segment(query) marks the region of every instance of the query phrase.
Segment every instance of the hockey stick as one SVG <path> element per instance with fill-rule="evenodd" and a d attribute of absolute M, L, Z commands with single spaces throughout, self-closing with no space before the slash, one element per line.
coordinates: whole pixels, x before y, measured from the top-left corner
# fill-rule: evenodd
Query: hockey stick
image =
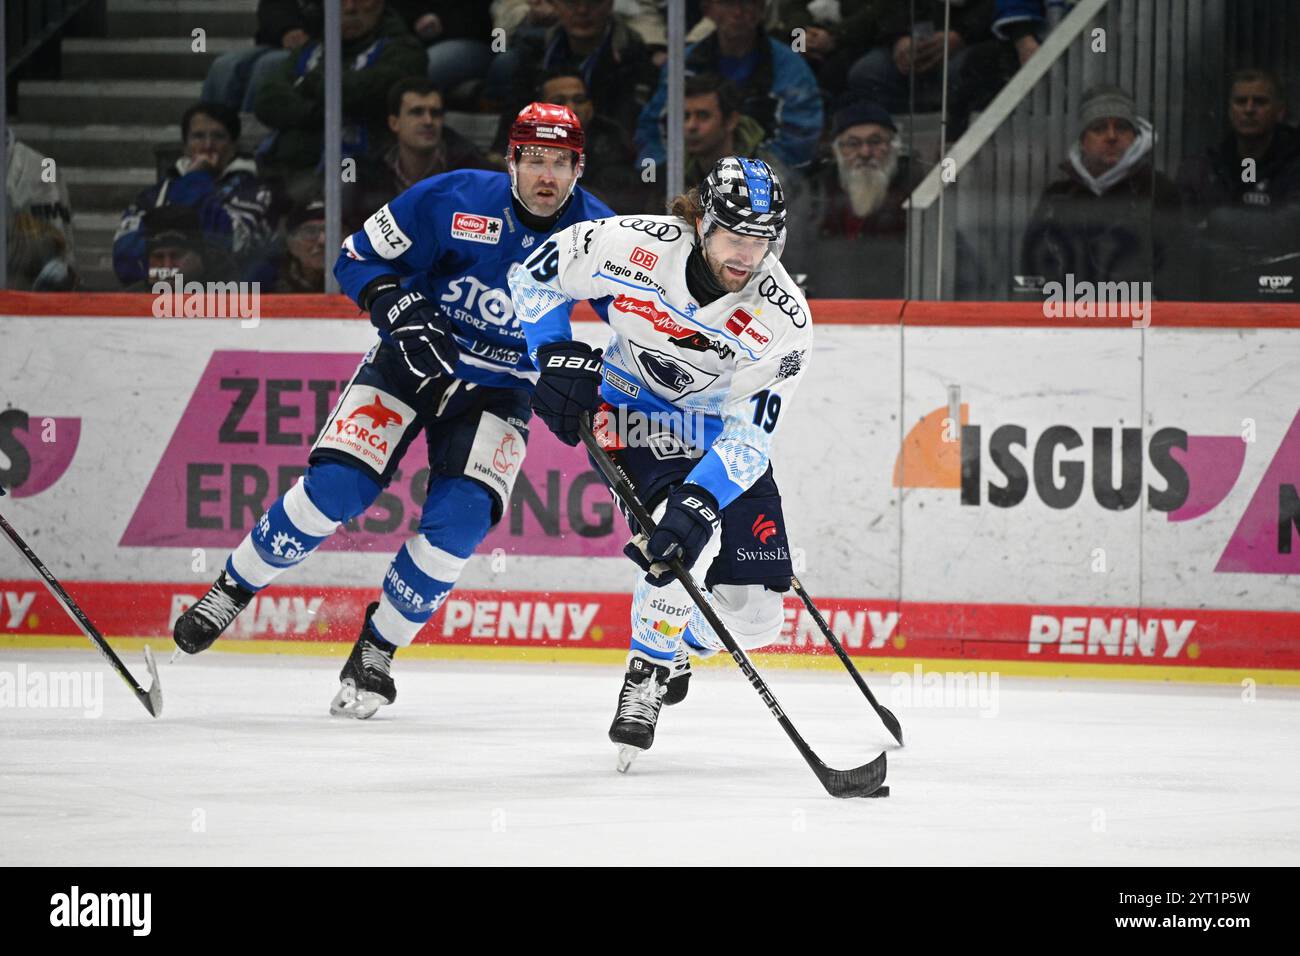
<path fill-rule="evenodd" d="M 883 789 L 886 773 L 886 756 L 884 752 L 867 764 L 846 771 L 829 768 L 807 744 L 787 716 L 771 690 L 730 634 L 679 559 L 671 558 L 666 563 L 720 639 L 754 689 L 828 792 L 835 797 L 868 797 Z M 653 535 L 656 524 L 640 500 L 629 479 L 600 446 L 591 429 L 591 415 L 584 413 L 579 431 L 584 444 L 616 495 L 631 513 L 645 534 Z"/>
<path fill-rule="evenodd" d="M 888 730 L 901 747 L 904 743 L 900 723 L 893 713 L 879 703 L 851 660 L 849 656 L 820 613 L 797 577 L 793 576 L 792 581 L 793 587 L 833 649 Z"/>
<path fill-rule="evenodd" d="M 146 644 L 144 651 L 146 665 L 151 677 L 151 687 L 145 691 L 81 609 L 48 569 L 8 522 L 0 514 L 0 528 L 17 551 L 28 561 L 41 577 L 45 586 L 128 686 L 140 702 L 152 716 L 159 717 L 162 709 L 162 697 L 158 673 L 150 648 Z M 6 493 L 0 487 L 0 497 Z"/>

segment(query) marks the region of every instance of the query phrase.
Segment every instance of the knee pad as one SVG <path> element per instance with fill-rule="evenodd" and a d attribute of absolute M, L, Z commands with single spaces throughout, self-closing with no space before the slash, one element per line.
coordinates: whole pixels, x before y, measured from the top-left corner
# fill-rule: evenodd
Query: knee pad
<path fill-rule="evenodd" d="M 493 495 L 488 489 L 474 480 L 462 477 L 435 477 L 431 485 L 423 508 L 419 531 L 431 545 L 463 558 L 468 558 L 486 536 L 492 525 Z"/>
<path fill-rule="evenodd" d="M 759 648 L 775 642 L 779 637 L 784 621 L 784 607 L 781 595 L 760 585 L 718 584 L 711 591 L 714 608 L 718 615 L 741 647 L 745 649 Z"/>
<path fill-rule="evenodd" d="M 303 480 L 307 496 L 320 512 L 335 522 L 345 522 L 363 513 L 378 496 L 383 487 L 374 477 L 362 469 L 335 461 L 320 461 L 309 466 Z"/>

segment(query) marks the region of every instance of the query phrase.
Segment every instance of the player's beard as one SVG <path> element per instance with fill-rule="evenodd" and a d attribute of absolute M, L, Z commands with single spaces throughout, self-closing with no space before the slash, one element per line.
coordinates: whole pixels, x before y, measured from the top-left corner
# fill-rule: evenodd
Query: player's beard
<path fill-rule="evenodd" d="M 837 157 L 839 182 L 849 201 L 854 215 L 860 218 L 866 218 L 878 211 L 887 197 L 890 184 L 897 169 L 898 161 L 897 154 L 891 150 L 883 165 L 877 165 L 869 161 L 860 161 L 855 158 Z"/>
<path fill-rule="evenodd" d="M 753 271 L 745 263 L 735 260 L 718 261 L 712 258 L 706 250 L 706 259 L 712 271 L 717 282 L 729 293 L 736 293 L 743 289 L 753 275 Z M 742 277 L 737 277 L 728 272 L 727 266 L 746 270 L 746 274 Z"/>

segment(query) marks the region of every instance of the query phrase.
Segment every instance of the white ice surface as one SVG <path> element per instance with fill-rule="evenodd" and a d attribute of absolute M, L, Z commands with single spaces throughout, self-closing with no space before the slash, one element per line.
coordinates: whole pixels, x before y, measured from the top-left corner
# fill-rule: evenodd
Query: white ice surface
<path fill-rule="evenodd" d="M 151 720 L 92 651 L 0 651 L 0 668 L 103 671 L 103 715 L 89 720 L 78 711 L 0 708 L 0 864 L 757 864 L 1300 864 L 1300 693 L 1263 686 L 1250 704 L 1235 687 L 1001 679 L 993 717 L 974 709 L 896 706 L 908 747 L 890 753 L 888 799 L 842 801 L 827 796 L 735 668 L 697 671 L 687 702 L 665 711 L 655 745 L 624 777 L 614 772 L 614 749 L 605 737 L 620 679 L 618 667 L 397 660 L 398 703 L 366 723 L 328 717 L 339 660 L 209 654 L 174 665 L 161 663 L 165 715 Z M 845 673 L 767 670 L 774 689 L 808 741 L 831 766 L 850 767 L 873 757 L 888 740 Z M 884 674 L 870 676 L 883 702 L 894 692 Z M 128 665 L 143 674 L 140 654 L 127 654 Z"/>

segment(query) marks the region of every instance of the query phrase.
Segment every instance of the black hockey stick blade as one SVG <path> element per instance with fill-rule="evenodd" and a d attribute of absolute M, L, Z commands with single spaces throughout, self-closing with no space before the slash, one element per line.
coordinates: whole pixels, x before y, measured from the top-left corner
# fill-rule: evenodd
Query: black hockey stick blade
<path fill-rule="evenodd" d="M 46 587 L 64 610 L 75 622 L 149 713 L 155 717 L 161 716 L 162 708 L 162 695 L 158 673 L 150 648 L 146 645 L 144 649 L 146 664 L 152 683 L 147 691 L 138 682 L 81 609 L 39 558 L 6 520 L 0 514 L 0 528 L 13 546 L 38 573 Z M 0 496 L 4 493 L 0 487 Z"/>
<path fill-rule="evenodd" d="M 881 791 L 886 773 L 886 761 L 884 752 L 867 764 L 844 772 L 828 767 L 808 745 L 785 712 L 774 694 L 719 618 L 689 572 L 677 558 L 670 558 L 666 563 L 738 665 L 752 687 L 830 795 L 843 798 L 866 797 Z M 591 415 L 584 413 L 579 431 L 583 442 L 617 498 L 621 500 L 646 535 L 654 535 L 655 523 L 639 497 L 632 483 L 600 445 L 592 431 Z"/>
<path fill-rule="evenodd" d="M 821 614 L 797 577 L 792 578 L 793 587 L 834 651 L 887 729 L 901 748 L 904 744 L 900 722 L 890 710 L 879 703 L 843 647 Z"/>
<path fill-rule="evenodd" d="M 837 770 L 823 766 L 825 773 L 821 775 L 823 785 L 832 796 L 843 798 L 870 797 L 880 790 L 886 778 L 886 753 L 882 752 L 878 757 L 866 764 L 850 770 Z"/>

